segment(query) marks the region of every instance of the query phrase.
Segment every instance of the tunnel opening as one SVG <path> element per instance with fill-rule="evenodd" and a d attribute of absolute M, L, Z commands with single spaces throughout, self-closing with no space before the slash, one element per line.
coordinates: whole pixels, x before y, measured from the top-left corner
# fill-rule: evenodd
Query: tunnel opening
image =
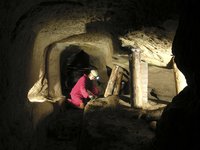
<path fill-rule="evenodd" d="M 90 64 L 90 57 L 83 49 L 78 46 L 73 45 L 68 47 L 61 53 L 60 60 L 60 78 L 62 94 L 67 97 L 68 97 L 71 90 L 78 80 L 83 74 L 89 74 L 90 69 L 93 68 L 97 68 Z"/>
<path fill-rule="evenodd" d="M 97 34 L 81 34 L 81 35 L 64 39 L 59 42 L 53 43 L 48 46 L 42 51 L 36 51 L 33 59 L 32 66 L 35 71 L 30 73 L 33 75 L 30 80 L 33 85 L 29 91 L 27 97 L 30 102 L 43 102 L 47 101 L 52 102 L 62 101 L 68 98 L 71 89 L 81 75 L 93 68 L 98 70 L 100 78 L 96 83 L 100 90 L 100 94 L 103 95 L 108 79 L 107 70 L 106 66 L 112 68 L 113 63 L 112 62 L 113 47 L 112 42 L 110 37 L 104 34 L 95 33 Z M 41 55 L 44 56 L 38 59 L 37 55 Z M 65 84 L 67 79 L 69 80 L 68 85 Z M 98 37 L 98 39 L 91 38 L 94 36 Z M 89 42 L 87 41 L 93 39 L 93 42 Z M 32 80 L 34 75 L 35 75 L 34 81 Z M 34 72 L 38 72 L 39 76 Z M 40 66 L 38 62 L 41 62 Z"/>

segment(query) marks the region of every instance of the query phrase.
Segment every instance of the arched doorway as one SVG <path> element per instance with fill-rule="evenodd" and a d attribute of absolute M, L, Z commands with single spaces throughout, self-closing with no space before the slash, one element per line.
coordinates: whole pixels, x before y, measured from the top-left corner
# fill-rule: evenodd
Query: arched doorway
<path fill-rule="evenodd" d="M 91 64 L 93 66 L 97 67 L 100 76 L 101 88 L 103 93 L 108 80 L 107 71 L 107 66 L 112 68 L 112 63 L 113 45 L 112 40 L 110 36 L 106 34 L 92 33 L 94 34 L 82 34 L 77 36 L 73 36 L 51 44 L 42 51 L 37 51 L 37 55 L 35 55 L 32 63 L 34 70 L 38 72 L 39 76 L 34 78 L 38 78 L 35 82 L 30 84 L 34 84 L 29 91 L 27 96 L 30 102 L 42 102 L 49 101 L 54 102 L 62 100 L 66 98 L 67 93 L 61 84 L 64 84 L 63 79 L 63 75 L 61 75 L 65 67 L 63 66 L 66 60 L 68 65 L 76 64 L 82 65 L 81 68 L 84 68 Z M 39 66 L 37 62 L 42 62 Z M 33 77 L 31 77 L 30 81 L 33 81 Z M 70 81 L 71 86 L 74 84 Z M 75 77 L 73 82 L 76 82 Z M 72 78 L 67 77 L 68 80 Z M 79 73 L 82 71 L 79 69 Z M 70 89 L 72 89 L 68 88 L 68 93 Z M 41 58 L 37 56 L 42 56 Z M 78 75 L 75 76 L 78 78 Z M 99 38 L 92 38 L 97 37 Z M 75 72 L 72 73 L 75 74 Z"/>
<path fill-rule="evenodd" d="M 90 63 L 90 57 L 84 50 L 77 46 L 72 45 L 72 46 L 67 47 L 61 54 L 60 59 L 60 74 L 61 84 L 62 94 L 67 97 L 68 97 L 69 94 L 71 90 L 80 77 L 84 74 L 88 74 L 89 73 L 89 69 L 92 67 Z"/>

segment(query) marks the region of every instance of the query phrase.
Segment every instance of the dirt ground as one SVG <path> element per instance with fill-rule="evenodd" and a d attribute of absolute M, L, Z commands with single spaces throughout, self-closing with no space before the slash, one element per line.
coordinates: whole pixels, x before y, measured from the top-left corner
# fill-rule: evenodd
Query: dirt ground
<path fill-rule="evenodd" d="M 147 146 L 151 140 L 154 136 L 154 132 L 149 128 L 148 122 L 141 118 L 140 119 L 138 111 L 132 109 L 122 104 L 121 105 L 115 97 L 111 97 L 116 104 L 110 104 L 105 100 L 100 99 L 90 102 L 84 112 L 80 110 L 73 108 L 66 108 L 66 110 L 59 114 L 56 118 L 49 126 L 47 134 L 48 136 L 45 149 L 46 148 L 51 150 L 56 149 L 60 150 L 63 149 L 68 149 L 72 150 L 79 149 L 93 149 L 98 150 L 107 149 L 111 150 L 118 149 L 142 149 Z"/>

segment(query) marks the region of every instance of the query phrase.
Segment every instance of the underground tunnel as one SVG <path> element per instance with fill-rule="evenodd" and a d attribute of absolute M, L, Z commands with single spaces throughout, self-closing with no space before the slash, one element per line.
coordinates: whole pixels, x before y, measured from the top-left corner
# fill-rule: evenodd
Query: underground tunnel
<path fill-rule="evenodd" d="M 67 50 L 64 51 L 61 55 L 60 61 L 61 75 L 61 82 L 62 94 L 66 96 L 67 96 L 73 87 L 80 77 L 84 74 L 88 74 L 88 73 L 90 66 L 91 66 L 89 61 L 90 59 L 89 55 L 79 48 L 75 47 L 72 46 L 71 49 L 77 49 L 73 51 L 75 52 L 73 53 L 67 52 Z"/>
<path fill-rule="evenodd" d="M 93 56 L 89 56 L 84 50 L 79 47 L 73 45 L 68 47 L 61 53 L 60 60 L 60 64 L 61 72 L 60 70 L 61 81 L 60 79 L 61 84 L 62 94 L 66 96 L 67 97 L 69 97 L 69 94 L 71 90 L 80 77 L 84 74 L 89 74 L 90 70 L 90 69 L 94 69 L 101 70 L 101 68 L 98 69 L 96 66 L 93 66 L 94 65 L 96 65 L 99 67 L 101 67 L 100 64 L 94 62 L 98 62 L 103 63 L 100 61 L 95 59 L 99 59 L 97 58 L 91 58 L 94 61 L 90 61 L 90 58 L 90 57 L 94 57 Z M 101 82 L 99 79 L 98 84 L 100 86 L 101 86 Z M 91 63 L 93 63 L 93 65 L 92 65 Z M 103 88 L 102 91 L 103 93 Z M 101 72 L 100 70 L 99 72 Z"/>
<path fill-rule="evenodd" d="M 36 102 L 52 101 L 52 102 L 61 100 L 64 98 L 62 86 L 63 82 L 62 81 L 64 61 L 69 61 L 70 65 L 79 68 L 79 73 L 81 73 L 81 65 L 83 67 L 93 67 L 97 68 L 99 73 L 102 79 L 100 80 L 102 88 L 105 88 L 108 78 L 107 73 L 107 67 L 112 65 L 112 57 L 113 49 L 112 41 L 108 35 L 104 34 L 94 33 L 92 34 L 84 34 L 73 37 L 68 38 L 61 41 L 53 44 L 44 49 L 45 56 L 39 61 L 45 63 L 40 65 L 37 71 L 40 71 L 39 78 L 30 90 L 28 94 L 28 97 L 31 102 L 38 101 Z M 33 64 L 32 68 L 35 68 L 38 62 L 38 53 L 33 57 L 33 61 L 36 61 L 37 63 L 31 63 Z M 78 74 L 76 76 L 71 78 L 70 80 L 74 79 L 80 77 Z M 91 39 L 94 34 L 99 39 Z M 78 46 L 71 45 L 71 43 L 77 43 Z M 76 72 L 70 71 L 71 75 Z M 80 66 L 74 66 L 78 64 Z M 87 57 L 87 61 L 85 60 Z M 69 77 L 68 75 L 65 77 Z M 84 65 L 85 62 L 85 66 Z"/>
<path fill-rule="evenodd" d="M 179 148 L 198 149 L 199 119 L 199 79 L 198 60 L 198 22 L 199 14 L 195 0 L 181 2 L 169 0 L 162 0 L 150 1 L 146 0 L 122 1 L 87 1 L 83 0 L 71 1 L 58 1 L 32 0 L 19 2 L 12 0 L 1 2 L 1 32 L 0 41 L 2 46 L 0 52 L 0 81 L 1 85 L 0 102 L 0 148 L 9 150 L 14 149 L 19 150 L 32 149 L 36 150 L 49 149 L 93 149 L 97 150 L 108 149 L 167 149 Z M 65 103 L 70 90 L 82 74 L 87 72 L 90 66 L 97 68 L 100 76 L 99 87 L 103 96 L 89 102 L 83 110 L 76 109 Z M 135 51 L 140 50 L 140 66 L 146 66 L 138 71 L 142 79 L 138 86 L 144 88 L 139 92 L 132 92 L 135 88 L 131 78 L 136 79 L 130 68 L 130 57 L 134 58 Z M 135 108 L 130 104 L 140 92 L 144 93 L 142 108 Z M 186 82 L 178 91 L 176 85 L 179 81 L 176 72 L 185 74 Z M 124 82 L 128 84 L 128 93 L 119 88 Z M 104 96 L 109 89 L 111 84 L 113 89 L 108 96 Z M 111 79 L 115 79 L 115 85 Z"/>

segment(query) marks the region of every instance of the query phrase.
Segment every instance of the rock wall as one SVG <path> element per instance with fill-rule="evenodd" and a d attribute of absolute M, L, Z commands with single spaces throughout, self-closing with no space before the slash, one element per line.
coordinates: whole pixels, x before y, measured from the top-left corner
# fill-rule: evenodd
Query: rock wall
<path fill-rule="evenodd" d="M 180 19 L 179 24 L 173 44 L 173 53 L 175 56 L 175 60 L 180 70 L 182 71 L 186 78 L 188 86 L 179 94 L 173 98 L 172 103 L 167 106 L 162 115 L 157 127 L 155 143 L 157 149 L 167 150 L 172 149 L 200 149 L 198 138 L 200 134 L 199 123 L 199 114 L 200 109 L 199 104 L 199 88 L 200 83 L 199 56 L 199 29 L 198 31 L 199 24 L 198 19 L 200 16 L 199 9 L 199 5 L 197 0 L 193 0 L 191 1 L 185 1 L 183 7 Z"/>

